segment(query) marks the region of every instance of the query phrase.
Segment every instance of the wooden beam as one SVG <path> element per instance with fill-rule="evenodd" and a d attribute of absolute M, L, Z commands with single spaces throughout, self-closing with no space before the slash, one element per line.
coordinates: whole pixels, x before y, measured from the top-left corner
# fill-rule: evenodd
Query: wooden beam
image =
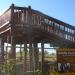
<path fill-rule="evenodd" d="M 37 43 L 34 43 L 34 61 L 35 71 L 39 69 L 39 50 L 37 46 Z"/>
<path fill-rule="evenodd" d="M 21 62 L 23 57 L 22 54 L 22 49 L 21 51 L 22 45 L 20 43 L 20 60 Z"/>
<path fill-rule="evenodd" d="M 26 74 L 27 70 L 27 43 L 25 41 L 24 46 L 24 71 Z"/>
<path fill-rule="evenodd" d="M 29 56 L 30 60 L 30 71 L 34 71 L 34 66 L 33 63 L 34 65 L 33 58 L 33 53 L 34 55 L 32 48 L 33 50 L 32 46 L 32 42 L 30 42 L 29 45 L 29 54 L 30 58 Z"/>
<path fill-rule="evenodd" d="M 7 64 L 8 54 L 8 47 L 9 49 L 8 45 L 9 41 L 9 36 L 7 36 L 7 41 L 6 52 L 6 62 Z"/>
<path fill-rule="evenodd" d="M 44 42 L 41 42 L 41 52 L 42 58 L 41 65 L 41 69 L 42 73 L 41 71 L 42 74 L 40 75 L 44 75 L 44 71 L 45 73 L 44 68 Z"/>
<path fill-rule="evenodd" d="M 0 38 L 0 53 L 1 51 L 0 56 L 0 63 L 3 63 L 4 61 L 4 39 L 2 38 Z"/>
<path fill-rule="evenodd" d="M 11 35 L 11 57 L 10 55 L 11 59 L 14 59 L 15 61 L 16 57 L 16 51 L 15 46 L 16 46 L 14 37 Z"/>

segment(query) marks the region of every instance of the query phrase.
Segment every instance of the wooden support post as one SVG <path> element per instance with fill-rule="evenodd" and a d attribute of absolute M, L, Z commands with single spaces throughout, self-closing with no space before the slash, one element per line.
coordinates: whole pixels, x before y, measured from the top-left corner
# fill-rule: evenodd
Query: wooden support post
<path fill-rule="evenodd" d="M 22 45 L 20 43 L 20 61 L 22 61 L 22 57 L 23 58 L 21 49 Z"/>
<path fill-rule="evenodd" d="M 0 63 L 3 63 L 4 61 L 4 42 L 3 38 L 0 38 Z"/>
<path fill-rule="evenodd" d="M 16 47 L 14 36 L 11 36 L 11 54 L 10 58 L 15 60 L 16 58 L 16 51 L 15 47 Z"/>
<path fill-rule="evenodd" d="M 31 6 L 29 6 L 28 9 L 28 24 L 31 25 L 32 25 L 32 15 Z"/>
<path fill-rule="evenodd" d="M 5 54 L 5 63 L 6 65 L 9 64 L 7 62 L 9 57 L 8 56 L 8 46 L 9 40 L 9 36 L 7 36 L 7 41 L 5 42 L 7 42 Z M 7 65 L 6 67 L 5 69 L 5 73 L 8 73 L 8 71 L 6 71 L 7 69 Z"/>
<path fill-rule="evenodd" d="M 34 43 L 34 59 L 35 63 L 34 61 L 35 71 L 38 70 L 39 66 L 39 51 L 37 47 L 37 43 Z"/>
<path fill-rule="evenodd" d="M 6 62 L 7 64 L 8 55 L 7 57 L 8 53 L 8 46 L 9 40 L 9 36 L 7 36 L 7 41 L 6 52 Z"/>
<path fill-rule="evenodd" d="M 14 36 L 15 36 L 14 33 L 15 35 L 14 28 L 14 24 L 15 26 L 14 21 L 14 4 L 12 4 L 11 7 L 11 21 L 10 19 L 11 23 L 11 28 L 10 32 L 11 40 L 11 53 L 10 58 L 12 59 L 16 59 L 16 51 L 15 47 L 16 47 Z"/>
<path fill-rule="evenodd" d="M 32 64 L 34 64 L 33 60 L 34 56 L 33 58 L 34 55 L 32 46 L 32 42 L 30 42 L 29 45 L 29 49 L 30 61 L 30 71 L 34 71 L 34 65 Z"/>
<path fill-rule="evenodd" d="M 25 41 L 24 46 L 24 71 L 26 74 L 27 68 L 27 43 Z"/>
<path fill-rule="evenodd" d="M 14 19 L 14 4 L 12 4 L 11 7 L 11 25 L 12 23 L 11 27 L 13 25 Z"/>
<path fill-rule="evenodd" d="M 40 75 L 44 75 L 44 71 L 45 73 L 44 68 L 44 43 L 42 41 L 41 46 L 41 51 L 42 57 L 41 68 L 42 74 Z"/>

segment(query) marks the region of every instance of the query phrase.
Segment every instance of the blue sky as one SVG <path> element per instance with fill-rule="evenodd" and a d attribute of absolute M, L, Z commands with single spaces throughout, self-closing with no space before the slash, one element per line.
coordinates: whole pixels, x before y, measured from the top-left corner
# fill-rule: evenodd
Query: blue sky
<path fill-rule="evenodd" d="M 28 7 L 26 6 L 31 5 L 33 9 L 38 10 L 48 15 L 58 19 L 60 20 L 68 23 L 75 26 L 75 0 L 0 0 L 0 13 L 1 13 L 13 3 L 18 6 L 24 6 Z"/>

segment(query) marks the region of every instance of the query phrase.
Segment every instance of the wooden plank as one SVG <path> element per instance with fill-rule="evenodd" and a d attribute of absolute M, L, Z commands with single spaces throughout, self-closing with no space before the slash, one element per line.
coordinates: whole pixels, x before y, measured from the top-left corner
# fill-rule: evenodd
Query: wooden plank
<path fill-rule="evenodd" d="M 34 45 L 34 61 L 35 71 L 39 69 L 39 50 L 37 46 L 37 43 L 32 44 Z"/>
<path fill-rule="evenodd" d="M 1 50 L 0 57 L 0 63 L 3 63 L 4 61 L 4 39 L 2 38 L 0 38 L 0 52 Z"/>
<path fill-rule="evenodd" d="M 41 51 L 42 55 L 41 53 L 42 57 L 41 68 L 41 72 L 42 70 L 41 74 L 42 73 L 41 75 L 45 75 L 44 64 L 44 43 L 42 41 L 41 46 Z"/>
<path fill-rule="evenodd" d="M 27 70 L 27 42 L 24 42 L 24 71 L 26 74 Z"/>
<path fill-rule="evenodd" d="M 34 71 L 34 66 L 33 63 L 34 65 L 33 58 L 34 58 L 33 55 L 34 54 L 32 48 L 33 50 L 32 46 L 32 42 L 30 42 L 29 45 L 29 50 L 30 62 L 30 71 Z"/>
<path fill-rule="evenodd" d="M 14 36 L 11 35 L 11 54 L 10 58 L 12 59 L 16 59 L 16 51 L 15 47 L 16 47 Z"/>

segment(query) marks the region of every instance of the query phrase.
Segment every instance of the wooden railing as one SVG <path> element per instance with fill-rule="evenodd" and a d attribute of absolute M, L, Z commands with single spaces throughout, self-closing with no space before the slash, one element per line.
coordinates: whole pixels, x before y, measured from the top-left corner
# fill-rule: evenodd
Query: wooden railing
<path fill-rule="evenodd" d="M 37 23 L 39 22 L 42 28 L 46 31 L 51 33 L 51 32 L 59 36 L 60 37 L 65 38 L 63 39 L 69 40 L 73 42 L 75 42 L 75 27 L 63 22 L 56 19 L 48 16 L 37 11 L 33 11 L 35 12 L 35 19 L 34 19 L 36 23 L 35 25 L 39 24 Z M 40 20 L 39 18 L 37 22 L 37 16 L 40 16 Z"/>
<path fill-rule="evenodd" d="M 72 26 L 63 22 L 56 19 L 48 16 L 35 10 L 28 8 L 22 8 L 16 7 L 14 10 L 14 22 L 17 27 L 24 27 L 26 25 L 39 26 L 43 29 L 48 32 L 51 32 L 59 36 L 60 37 L 65 38 L 63 39 L 69 40 L 73 42 L 75 41 L 75 27 Z"/>
<path fill-rule="evenodd" d="M 49 20 L 51 19 L 44 18 L 44 20 L 42 22 L 42 29 L 43 27 L 45 31 L 54 33 L 55 34 L 62 38 L 66 39 L 67 40 L 71 40 L 69 41 L 75 42 L 75 28 L 72 27 L 72 28 L 68 26 L 67 26 L 64 24 L 60 24 L 56 22 Z"/>
<path fill-rule="evenodd" d="M 42 28 L 43 30 L 51 33 L 51 32 L 55 34 L 60 37 L 65 38 L 63 39 L 69 40 L 73 42 L 75 42 L 75 27 L 72 26 L 63 22 L 56 19 L 48 16 L 42 13 L 32 9 L 31 8 L 19 7 L 14 6 L 13 8 L 14 9 L 12 14 L 11 12 L 12 10 L 12 8 L 8 9 L 5 13 L 4 11 L 4 14 L 0 16 L 0 26 L 5 25 L 5 23 L 6 23 L 12 20 L 11 18 L 12 18 L 11 16 L 13 16 L 13 22 L 14 22 L 15 26 L 19 27 L 23 27 L 22 28 L 26 26 L 27 25 L 38 26 Z"/>

